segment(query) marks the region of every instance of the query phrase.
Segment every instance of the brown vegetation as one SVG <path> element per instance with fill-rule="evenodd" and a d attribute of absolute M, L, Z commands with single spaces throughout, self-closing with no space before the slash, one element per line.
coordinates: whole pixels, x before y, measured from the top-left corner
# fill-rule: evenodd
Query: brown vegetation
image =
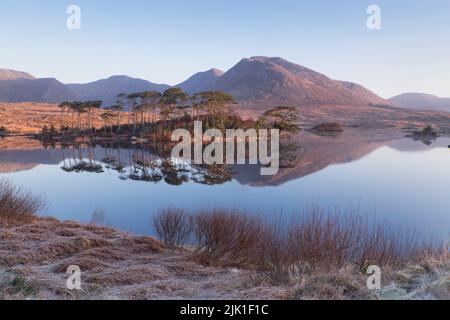
<path fill-rule="evenodd" d="M 209 265 L 241 267 L 245 268 L 250 266 L 254 260 L 254 251 L 257 247 L 261 238 L 264 237 L 262 230 L 263 225 L 257 217 L 243 214 L 239 211 L 235 210 L 227 210 L 216 209 L 209 211 L 202 211 L 192 217 L 192 228 L 195 239 L 196 247 L 194 256 L 197 260 Z"/>
<path fill-rule="evenodd" d="M 336 270 L 347 265 L 354 265 L 362 270 L 373 263 L 381 266 L 400 267 L 413 261 L 418 261 L 424 254 L 433 250 L 432 246 L 425 242 L 420 242 L 417 234 L 394 229 L 386 222 L 372 222 L 356 213 L 339 213 L 327 214 L 317 207 L 311 207 L 298 218 L 287 221 L 280 217 L 264 220 L 260 217 L 244 213 L 238 210 L 225 210 L 219 209 L 205 210 L 193 215 L 179 210 L 167 210 L 155 218 L 155 225 L 171 225 L 172 238 L 189 240 L 188 231 L 192 230 L 195 247 L 193 255 L 195 260 L 207 265 L 243 268 L 267 273 L 277 280 L 293 278 L 316 269 Z"/>
<path fill-rule="evenodd" d="M 4 220 L 18 222 L 28 222 L 30 221 L 45 208 L 45 203 L 42 198 L 15 186 L 11 183 L 4 180 L 0 180 L 0 220 Z"/>
<path fill-rule="evenodd" d="M 189 220 L 189 217 L 185 215 L 183 209 L 171 208 L 162 210 L 159 214 L 157 214 L 154 218 L 153 222 L 154 230 L 156 234 L 164 243 L 167 247 L 171 248 L 175 248 L 179 247 L 187 241 L 190 236 L 191 230 L 191 224 Z"/>
<path fill-rule="evenodd" d="M 0 103 L 0 126 L 3 126 L 11 134 L 36 134 L 41 132 L 43 127 L 46 126 L 49 128 L 53 125 L 54 127 L 59 128 L 61 115 L 61 110 L 57 105 L 41 103 Z M 95 111 L 92 119 L 95 127 L 99 128 L 104 124 L 100 116 L 102 112 L 98 110 Z"/>

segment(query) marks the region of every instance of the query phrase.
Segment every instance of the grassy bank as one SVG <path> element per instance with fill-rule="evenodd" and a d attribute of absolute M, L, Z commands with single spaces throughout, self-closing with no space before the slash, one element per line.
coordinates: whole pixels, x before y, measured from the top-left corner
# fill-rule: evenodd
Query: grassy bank
<path fill-rule="evenodd" d="M 9 204 L 0 206 L 0 298 L 11 299 L 208 299 L 346 299 L 418 298 L 448 299 L 450 290 L 448 256 L 435 248 L 419 241 L 417 237 L 388 230 L 385 224 L 371 224 L 366 228 L 366 221 L 345 214 L 332 218 L 315 211 L 303 219 L 294 221 L 286 228 L 278 218 L 266 220 L 237 211 L 223 210 L 206 210 L 192 214 L 179 209 L 165 209 L 154 219 L 154 227 L 161 239 L 131 235 L 112 228 L 91 224 L 81 224 L 34 216 L 44 208 L 42 200 L 3 181 L 0 190 L 0 199 L 6 199 Z M 382 291 L 373 291 L 366 288 L 365 268 L 370 262 L 382 266 Z M 82 291 L 66 290 L 67 269 L 71 265 L 78 265 L 82 271 Z"/>

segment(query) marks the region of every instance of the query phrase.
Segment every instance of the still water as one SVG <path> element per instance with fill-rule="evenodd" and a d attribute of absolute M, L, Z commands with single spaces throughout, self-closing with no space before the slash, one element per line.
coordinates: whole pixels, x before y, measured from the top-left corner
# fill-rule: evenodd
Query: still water
<path fill-rule="evenodd" d="M 22 138 L 12 138 L 0 139 L 0 178 L 7 178 L 22 187 L 44 196 L 48 204 L 47 214 L 63 220 L 91 221 L 94 211 L 102 211 L 105 224 L 138 234 L 151 234 L 151 218 L 158 210 L 170 206 L 181 207 L 193 210 L 212 207 L 239 208 L 256 214 L 267 215 L 275 213 L 300 215 L 304 207 L 317 204 L 326 209 L 341 208 L 358 208 L 360 213 L 388 221 L 395 225 L 444 238 L 450 229 L 450 138 L 440 138 L 431 142 L 414 141 L 408 138 L 389 138 L 368 134 L 351 135 L 338 137 L 322 137 L 301 133 L 287 148 L 284 165 L 277 176 L 261 177 L 258 168 L 253 166 L 237 166 L 214 174 L 203 168 L 191 168 L 178 163 L 165 163 L 148 148 L 134 146 L 130 147 L 102 146 L 74 148 L 57 146 L 44 148 L 39 142 Z"/>

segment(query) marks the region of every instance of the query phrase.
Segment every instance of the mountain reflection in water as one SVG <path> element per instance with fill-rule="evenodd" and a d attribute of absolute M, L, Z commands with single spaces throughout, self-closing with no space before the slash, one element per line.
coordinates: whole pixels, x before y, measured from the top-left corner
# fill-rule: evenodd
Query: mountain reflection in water
<path fill-rule="evenodd" d="M 64 220 L 91 221 L 91 213 L 99 209 L 104 211 L 108 224 L 129 231 L 145 234 L 151 233 L 150 222 L 153 214 L 163 207 L 176 206 L 194 210 L 209 207 L 239 208 L 251 212 L 270 215 L 274 213 L 301 214 L 302 208 L 311 204 L 317 204 L 326 208 L 356 206 L 362 214 L 368 214 L 395 224 L 444 235 L 450 231 L 449 197 L 450 185 L 450 139 L 443 137 L 436 139 L 430 145 L 404 137 L 405 133 L 367 130 L 348 129 L 338 136 L 321 136 L 306 132 L 285 140 L 280 148 L 282 165 L 278 174 L 271 176 L 261 176 L 259 165 L 205 166 L 189 165 L 178 159 L 170 159 L 170 146 L 107 144 L 85 145 L 49 145 L 45 147 L 35 140 L 9 137 L 0 139 L 0 178 L 6 178 L 27 189 L 45 196 L 49 206 L 48 214 Z"/>

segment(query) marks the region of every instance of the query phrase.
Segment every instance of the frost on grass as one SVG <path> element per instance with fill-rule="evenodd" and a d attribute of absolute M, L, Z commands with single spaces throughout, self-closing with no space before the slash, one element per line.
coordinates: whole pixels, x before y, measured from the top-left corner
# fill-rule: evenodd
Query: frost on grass
<path fill-rule="evenodd" d="M 447 259 L 428 258 L 419 263 L 397 270 L 388 271 L 383 281 L 383 290 L 376 292 L 366 289 L 366 277 L 357 267 L 347 266 L 334 270 L 314 270 L 288 282 L 276 283 L 264 273 L 228 267 L 202 265 L 193 257 L 190 249 L 166 250 L 160 242 L 150 237 L 135 236 L 102 226 L 84 225 L 73 222 L 61 222 L 54 219 L 35 218 L 33 222 L 11 225 L 0 225 L 0 299 L 294 299 L 449 299 L 450 270 Z M 78 265 L 82 271 L 82 291 L 71 291 L 66 288 L 66 270 L 69 265 Z"/>

